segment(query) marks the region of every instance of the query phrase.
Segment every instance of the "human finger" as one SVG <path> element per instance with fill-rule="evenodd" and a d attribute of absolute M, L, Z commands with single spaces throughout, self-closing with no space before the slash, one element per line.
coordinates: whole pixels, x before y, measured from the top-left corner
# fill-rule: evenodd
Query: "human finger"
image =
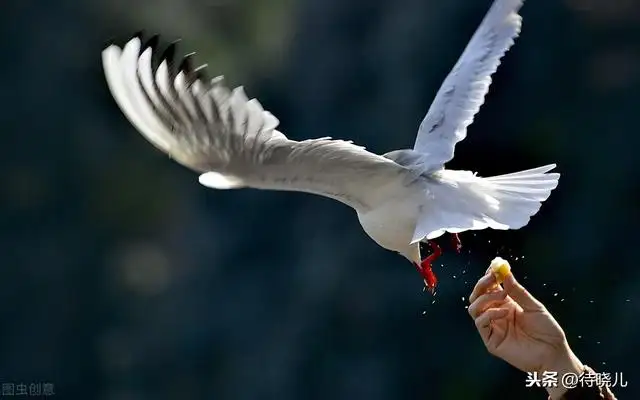
<path fill-rule="evenodd" d="M 490 265 L 485 272 L 485 274 L 489 274 L 493 275 L 496 281 L 489 290 L 490 292 L 493 291 L 498 291 L 503 289 L 501 284 L 498 283 L 496 275 L 493 273 L 492 268 Z"/>
<path fill-rule="evenodd" d="M 471 303 L 475 301 L 479 296 L 489 291 L 497 285 L 497 284 L 494 274 L 486 274 L 478 280 L 471 293 L 469 297 L 469 302 Z"/>
<path fill-rule="evenodd" d="M 504 290 L 515 302 L 521 306 L 524 311 L 536 311 L 544 309 L 544 305 L 532 295 L 517 281 L 512 273 L 505 278 L 504 284 Z"/>
<path fill-rule="evenodd" d="M 475 319 L 485 310 L 489 308 L 494 306 L 499 303 L 503 303 L 507 295 L 506 291 L 498 291 L 494 292 L 491 292 L 480 295 L 468 308 L 468 312 L 471 317 Z"/>
<path fill-rule="evenodd" d="M 479 315 L 474 321 L 477 329 L 484 343 L 487 344 L 489 339 L 491 336 L 491 322 L 497 320 L 504 318 L 508 315 L 509 309 L 505 308 L 489 308 L 484 312 Z"/>

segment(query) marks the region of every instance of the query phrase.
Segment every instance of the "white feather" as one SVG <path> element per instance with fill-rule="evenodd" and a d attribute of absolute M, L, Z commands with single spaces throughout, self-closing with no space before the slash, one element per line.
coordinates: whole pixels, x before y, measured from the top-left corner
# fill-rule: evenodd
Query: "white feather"
<path fill-rule="evenodd" d="M 346 141 L 323 138 L 293 142 L 277 130 L 278 120 L 271 113 L 264 111 L 257 99 L 249 100 L 241 86 L 230 91 L 224 86 L 222 76 L 206 82 L 194 77 L 194 71 L 180 70 L 173 74 L 169 67 L 170 60 L 162 60 L 154 74 L 151 67 L 153 48 L 142 48 L 140 39 L 134 38 L 127 43 L 122 50 L 113 45 L 103 51 L 103 64 L 111 92 L 122 110 L 136 128 L 154 145 L 182 164 L 201 173 L 199 180 L 205 186 L 220 189 L 245 187 L 308 192 L 336 199 L 359 210 L 366 210 L 397 195 L 403 188 L 410 171 L 386 158 L 369 152 Z"/>
<path fill-rule="evenodd" d="M 466 130 L 483 103 L 491 82 L 491 75 L 495 73 L 502 57 L 513 44 L 521 29 L 521 17 L 517 14 L 524 0 L 495 0 L 490 9 L 479 26 L 459 59 L 443 83 L 419 128 L 414 150 L 425 153 L 425 169 L 429 171 L 440 169 L 453 158 L 455 145 L 466 137 Z"/>
<path fill-rule="evenodd" d="M 499 230 L 518 229 L 526 225 L 532 216 L 538 212 L 542 204 L 550 195 L 551 191 L 558 186 L 559 173 L 547 173 L 556 166 L 551 164 L 546 166 L 530 170 L 488 178 L 481 178 L 468 171 L 443 170 L 433 175 L 438 182 L 429 186 L 431 201 L 420 210 L 411 243 L 415 243 L 425 239 L 433 239 L 447 232 L 453 233 L 490 228 Z"/>

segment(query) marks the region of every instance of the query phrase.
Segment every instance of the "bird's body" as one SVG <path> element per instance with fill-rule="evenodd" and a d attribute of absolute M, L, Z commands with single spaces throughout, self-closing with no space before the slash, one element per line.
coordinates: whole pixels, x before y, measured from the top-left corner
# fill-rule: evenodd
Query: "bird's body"
<path fill-rule="evenodd" d="M 361 226 L 370 238 L 383 248 L 405 255 L 411 261 L 415 260 L 420 257 L 419 243 L 411 243 L 420 209 L 420 204 L 424 201 L 423 194 L 415 185 L 400 193 L 396 199 L 391 198 L 389 201 L 374 209 L 365 211 L 361 211 L 357 213 Z"/>
<path fill-rule="evenodd" d="M 443 165 L 453 157 L 455 144 L 466 137 L 466 129 L 479 109 L 500 60 L 520 31 L 521 19 L 517 13 L 523 0 L 495 0 L 464 52 L 444 82 L 420 126 L 414 148 L 376 155 L 350 142 L 328 138 L 293 141 L 277 130 L 278 120 L 255 100 L 248 100 L 241 87 L 228 91 L 220 77 L 205 81 L 200 68 L 193 69 L 188 55 L 178 67 L 174 62 L 175 45 L 171 45 L 160 58 L 159 67 L 153 68 L 152 57 L 156 54 L 157 36 L 145 44 L 136 36 L 121 49 L 113 45 L 103 51 L 103 64 L 110 90 L 125 115 L 151 143 L 183 165 L 201 173 L 200 184 L 217 189 L 250 188 L 307 192 L 335 199 L 355 209 L 364 231 L 381 247 L 401 254 L 417 266 L 429 287 L 433 288 L 435 280 L 430 264 L 432 257 L 422 261 L 419 244 L 448 232 L 454 234 L 468 230 L 491 229 L 517 229 L 526 225 L 557 185 L 559 174 L 549 172 L 555 165 L 489 178 L 482 178 L 471 172 L 447 170 Z"/>

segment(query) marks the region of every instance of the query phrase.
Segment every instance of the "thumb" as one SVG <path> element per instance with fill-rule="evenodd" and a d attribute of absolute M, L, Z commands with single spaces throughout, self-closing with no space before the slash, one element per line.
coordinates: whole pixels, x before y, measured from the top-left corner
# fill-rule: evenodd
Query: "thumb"
<path fill-rule="evenodd" d="M 505 279 L 503 283 L 503 288 L 514 301 L 521 306 L 524 311 L 539 311 L 544 309 L 544 305 L 533 296 L 517 281 L 511 272 Z"/>

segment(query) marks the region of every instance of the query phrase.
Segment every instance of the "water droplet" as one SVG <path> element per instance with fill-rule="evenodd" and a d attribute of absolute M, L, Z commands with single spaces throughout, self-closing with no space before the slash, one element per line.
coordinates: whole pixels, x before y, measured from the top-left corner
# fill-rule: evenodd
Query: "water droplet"
<path fill-rule="evenodd" d="M 454 278 L 452 279 L 456 279 L 457 278 L 456 275 L 451 276 Z"/>
<path fill-rule="evenodd" d="M 542 283 L 544 284 L 541 286 L 546 287 L 546 283 Z"/>
<path fill-rule="evenodd" d="M 527 278 L 526 274 L 523 278 L 523 280 L 526 280 Z"/>
<path fill-rule="evenodd" d="M 463 308 L 468 309 L 469 306 L 466 306 Z"/>
<path fill-rule="evenodd" d="M 436 302 L 435 298 L 434 301 L 433 299 L 431 304 L 434 304 Z"/>
<path fill-rule="evenodd" d="M 604 361 L 601 363 L 604 365 L 606 365 L 606 362 Z"/>
<path fill-rule="evenodd" d="M 565 299 L 563 298 L 559 301 L 563 302 Z"/>
<path fill-rule="evenodd" d="M 515 257 L 515 261 L 517 261 L 519 258 L 520 257 Z"/>
<path fill-rule="evenodd" d="M 523 259 L 526 257 L 524 256 L 520 257 Z"/>
<path fill-rule="evenodd" d="M 629 302 L 630 302 L 630 299 L 627 299 L 624 301 Z"/>
<path fill-rule="evenodd" d="M 594 300 L 589 300 L 589 303 L 594 303 Z"/>
<path fill-rule="evenodd" d="M 557 292 L 552 295 L 555 297 L 559 296 L 558 295 L 558 293 Z"/>
<path fill-rule="evenodd" d="M 595 343 L 599 345 L 599 344 L 602 342 L 598 341 Z"/>
<path fill-rule="evenodd" d="M 426 315 L 426 311 L 424 311 L 423 310 L 422 315 Z"/>
<path fill-rule="evenodd" d="M 465 301 L 465 296 L 462 296 L 462 301 Z"/>
<path fill-rule="evenodd" d="M 582 335 L 578 335 L 577 337 L 578 339 L 582 339 Z"/>

